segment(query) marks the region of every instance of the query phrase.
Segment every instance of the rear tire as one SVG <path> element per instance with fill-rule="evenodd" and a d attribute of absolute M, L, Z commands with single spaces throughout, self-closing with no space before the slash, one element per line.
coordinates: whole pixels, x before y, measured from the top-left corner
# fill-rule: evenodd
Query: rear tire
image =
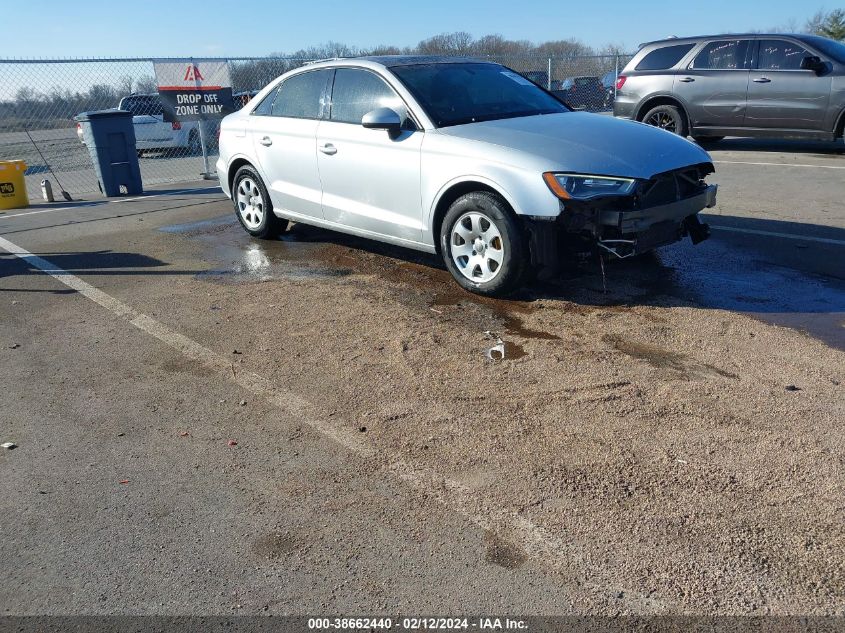
<path fill-rule="evenodd" d="M 252 236 L 263 239 L 272 239 L 277 237 L 287 229 L 289 224 L 288 220 L 276 216 L 273 211 L 272 203 L 265 186 L 261 178 L 252 166 L 246 164 L 237 171 L 233 180 L 232 191 L 232 198 L 236 215 L 243 228 Z"/>
<path fill-rule="evenodd" d="M 525 235 L 508 205 L 499 195 L 481 191 L 466 194 L 457 199 L 450 207 L 443 220 L 440 231 L 440 243 L 441 255 L 447 268 L 459 285 L 471 292 L 488 296 L 504 296 L 517 290 L 525 280 L 529 265 L 529 253 Z"/>
<path fill-rule="evenodd" d="M 641 120 L 645 123 L 672 132 L 685 138 L 688 134 L 688 130 L 686 117 L 680 108 L 676 106 L 666 104 L 657 106 L 648 111 Z"/>

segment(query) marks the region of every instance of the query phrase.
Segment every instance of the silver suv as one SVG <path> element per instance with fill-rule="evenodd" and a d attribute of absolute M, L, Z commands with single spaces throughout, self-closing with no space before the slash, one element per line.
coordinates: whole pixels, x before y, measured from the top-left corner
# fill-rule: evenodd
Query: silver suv
<path fill-rule="evenodd" d="M 845 120 L 845 45 L 826 38 L 808 35 L 749 34 L 745 35 L 724 35 L 664 40 L 644 44 L 618 78 L 614 115 L 647 123 L 698 140 L 717 140 L 727 136 L 761 136 L 834 140 L 842 137 Z"/>

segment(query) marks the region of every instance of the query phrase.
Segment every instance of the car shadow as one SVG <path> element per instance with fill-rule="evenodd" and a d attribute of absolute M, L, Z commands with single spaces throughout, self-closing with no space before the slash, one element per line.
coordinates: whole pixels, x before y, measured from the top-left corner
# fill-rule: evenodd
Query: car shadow
<path fill-rule="evenodd" d="M 47 261 L 55 268 L 58 277 L 65 273 L 84 277 L 92 275 L 115 276 L 154 275 L 158 276 L 181 275 L 195 275 L 197 270 L 184 270 L 168 268 L 168 263 L 153 257 L 138 253 L 102 250 L 86 252 L 41 252 L 32 254 Z M 43 275 L 43 271 L 28 260 L 0 251 L 0 279 L 7 279 L 20 276 Z M 33 289 L 6 286 L 0 288 L 0 292 L 43 292 L 55 294 L 70 294 L 77 291 L 69 288 Z"/>
<path fill-rule="evenodd" d="M 622 260 L 590 257 L 576 267 L 569 267 L 552 280 L 536 281 L 506 300 L 483 298 L 458 288 L 437 256 L 304 225 L 297 225 L 278 242 L 269 244 L 251 242 L 251 248 L 263 249 L 270 260 L 281 252 L 288 261 L 301 257 L 321 266 L 338 268 L 356 274 L 375 274 L 389 281 L 412 287 L 429 298 L 430 306 L 468 302 L 482 305 L 499 312 L 544 299 L 560 300 L 584 308 L 652 306 L 657 307 L 686 307 L 741 312 L 772 323 L 803 330 L 833 345 L 845 349 L 845 268 L 842 264 L 845 247 L 845 228 L 728 216 L 707 217 L 713 226 L 712 238 L 696 246 L 685 240 L 640 257 Z M 296 245 L 320 246 L 297 254 Z"/>
<path fill-rule="evenodd" d="M 841 139 L 834 141 L 824 141 L 793 139 L 779 139 L 736 137 L 729 137 L 718 141 L 703 141 L 699 143 L 703 148 L 709 151 L 719 150 L 724 151 L 750 151 L 774 153 L 786 153 L 832 155 L 845 155 L 845 142 Z"/>

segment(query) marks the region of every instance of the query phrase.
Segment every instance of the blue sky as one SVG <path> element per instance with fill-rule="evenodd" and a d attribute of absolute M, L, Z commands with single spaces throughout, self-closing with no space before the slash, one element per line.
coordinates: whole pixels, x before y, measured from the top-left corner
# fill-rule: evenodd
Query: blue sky
<path fill-rule="evenodd" d="M 111 0 L 7 0 L 6 24 L 20 24 L 22 28 L 4 28 L 0 57 L 220 56 L 231 55 L 261 55 L 273 52 L 288 52 L 333 40 L 362 47 L 380 44 L 410 45 L 437 33 L 465 30 L 476 36 L 498 33 L 508 38 L 538 41 L 575 37 L 594 47 L 614 42 L 634 51 L 638 43 L 667 36 L 766 29 L 793 23 L 800 25 L 821 6 L 803 4 L 791 0 L 679 2 L 640 0 L 600 0 L 596 2 L 570 2 L 563 0 L 416 1 L 378 0 L 357 1 L 317 0 L 290 2 L 267 0 L 169 0 Z"/>

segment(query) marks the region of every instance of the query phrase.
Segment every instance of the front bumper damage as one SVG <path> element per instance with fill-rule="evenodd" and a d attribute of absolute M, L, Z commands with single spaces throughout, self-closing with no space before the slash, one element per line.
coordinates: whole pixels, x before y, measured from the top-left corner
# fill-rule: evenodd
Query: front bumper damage
<path fill-rule="evenodd" d="M 698 212 L 716 205 L 717 185 L 706 185 L 703 178 L 713 171 L 712 164 L 706 163 L 661 174 L 640 183 L 635 193 L 625 198 L 607 198 L 584 201 L 561 200 L 561 213 L 555 218 L 534 218 L 529 226 L 532 260 L 538 267 L 557 271 L 562 261 L 572 256 L 579 258 L 597 250 L 622 259 L 644 253 L 687 237 L 696 245 L 709 237 L 709 227 L 698 219 Z"/>
<path fill-rule="evenodd" d="M 608 252 L 621 258 L 644 253 L 658 247 L 673 243 L 688 235 L 693 243 L 697 244 L 709 237 L 709 226 L 701 222 L 697 215 L 702 209 L 714 207 L 716 203 L 717 185 L 708 185 L 700 194 L 674 202 L 648 208 L 624 211 L 601 210 L 598 219 L 600 226 L 604 228 L 596 237 L 597 246 Z"/>

